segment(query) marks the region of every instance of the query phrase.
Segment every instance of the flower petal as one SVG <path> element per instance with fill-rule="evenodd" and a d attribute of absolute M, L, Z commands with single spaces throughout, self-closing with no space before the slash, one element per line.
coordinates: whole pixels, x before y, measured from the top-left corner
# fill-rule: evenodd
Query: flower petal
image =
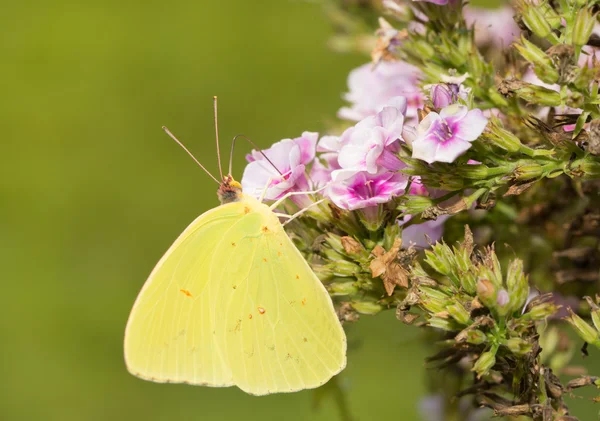
<path fill-rule="evenodd" d="M 455 161 L 457 157 L 461 155 L 465 152 L 472 146 L 470 142 L 465 141 L 457 137 L 454 138 L 442 143 L 438 144 L 437 150 L 436 150 L 433 162 L 441 162 L 450 163 Z"/>
<path fill-rule="evenodd" d="M 451 129 L 455 135 L 467 141 L 472 141 L 478 138 L 486 127 L 488 120 L 479 109 L 472 109 L 458 123 L 451 125 Z"/>

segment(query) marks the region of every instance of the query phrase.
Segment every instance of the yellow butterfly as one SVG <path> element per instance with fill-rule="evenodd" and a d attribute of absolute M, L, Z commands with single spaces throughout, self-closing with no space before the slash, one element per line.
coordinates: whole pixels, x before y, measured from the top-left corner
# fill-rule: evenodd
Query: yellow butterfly
<path fill-rule="evenodd" d="M 234 385 L 253 395 L 295 391 L 321 386 L 346 366 L 346 338 L 327 291 L 287 235 L 272 208 L 242 193 L 241 185 L 229 175 L 224 177 L 218 192 L 222 205 L 201 215 L 187 227 L 158 263 L 143 287 L 133 307 L 126 327 L 124 349 L 127 368 L 133 374 L 146 380 L 223 387 Z"/>

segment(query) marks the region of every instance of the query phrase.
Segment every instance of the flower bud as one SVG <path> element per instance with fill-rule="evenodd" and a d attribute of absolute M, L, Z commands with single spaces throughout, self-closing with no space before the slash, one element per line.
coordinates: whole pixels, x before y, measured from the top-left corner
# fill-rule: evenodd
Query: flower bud
<path fill-rule="evenodd" d="M 420 298 L 419 304 L 423 307 L 428 311 L 432 313 L 440 313 L 445 311 L 448 296 L 442 292 L 438 290 L 432 288 L 426 287 L 421 287 L 419 291 L 419 300 Z"/>
<path fill-rule="evenodd" d="M 477 289 L 477 278 L 475 274 L 471 271 L 463 273 L 460 275 L 461 285 L 466 292 L 471 295 L 475 294 Z"/>
<path fill-rule="evenodd" d="M 450 315 L 453 318 L 460 324 L 465 325 L 469 323 L 470 319 L 470 314 L 459 302 L 455 302 L 455 303 L 446 307 L 446 310 Z"/>
<path fill-rule="evenodd" d="M 521 38 L 521 44 L 514 43 L 515 47 L 523 57 L 533 65 L 535 73 L 542 81 L 551 84 L 553 84 L 557 82 L 559 78 L 559 74 L 554 65 L 551 59 L 545 52 L 523 37 Z"/>
<path fill-rule="evenodd" d="M 600 308 L 589 296 L 585 296 L 587 297 L 584 297 L 590 306 L 591 310 L 591 317 L 593 322 L 596 329 L 596 330 L 600 331 Z"/>
<path fill-rule="evenodd" d="M 439 83 L 431 85 L 430 90 L 430 97 L 434 107 L 438 109 L 441 109 L 456 102 L 458 96 L 459 90 L 459 86 L 455 84 Z"/>
<path fill-rule="evenodd" d="M 506 277 L 508 290 L 511 298 L 511 311 L 514 312 L 522 309 L 526 301 L 529 294 L 529 287 L 528 280 L 523 271 L 523 262 L 519 259 L 514 259 L 509 265 Z"/>
<path fill-rule="evenodd" d="M 457 330 L 457 325 L 451 320 L 449 320 L 445 318 L 435 317 L 431 317 L 428 321 L 428 325 L 431 327 L 440 329 L 448 331 L 453 331 Z"/>
<path fill-rule="evenodd" d="M 583 179 L 595 179 L 600 178 L 600 162 L 591 159 L 591 157 L 586 158 L 588 159 L 584 159 L 580 167 L 583 173 Z"/>
<path fill-rule="evenodd" d="M 458 175 L 468 179 L 481 180 L 489 177 L 489 168 L 485 165 L 466 165 L 458 167 L 456 171 Z"/>
<path fill-rule="evenodd" d="M 342 243 L 342 238 L 338 235 L 330 233 L 323 237 L 325 237 L 324 241 L 334 250 L 340 254 L 344 254 L 345 250 Z"/>
<path fill-rule="evenodd" d="M 374 315 L 378 313 L 382 310 L 382 306 L 374 302 L 364 301 L 362 302 L 352 302 L 351 305 L 353 309 L 362 314 L 370 315 Z"/>
<path fill-rule="evenodd" d="M 334 276 L 347 277 L 352 277 L 361 271 L 361 268 L 357 265 L 353 263 L 346 260 L 340 260 L 327 264 L 328 267 L 331 271 Z"/>
<path fill-rule="evenodd" d="M 468 343 L 476 345 L 481 344 L 487 342 L 487 337 L 485 333 L 480 330 L 477 329 L 467 330 L 467 336 L 466 340 Z"/>
<path fill-rule="evenodd" d="M 519 151 L 522 145 L 520 139 L 512 133 L 510 131 L 506 130 L 499 126 L 497 121 L 493 121 L 489 123 L 487 129 L 484 133 L 484 137 L 488 140 L 494 145 L 500 148 L 510 152 L 515 152 Z"/>
<path fill-rule="evenodd" d="M 533 307 L 526 313 L 525 313 L 523 317 L 536 321 L 544 320 L 549 317 L 555 314 L 558 309 L 556 305 L 550 302 L 544 302 L 546 303 L 541 303 Z"/>
<path fill-rule="evenodd" d="M 577 15 L 573 26 L 572 41 L 575 46 L 580 47 L 586 45 L 592 33 L 594 26 L 596 23 L 596 19 L 595 15 L 591 11 L 591 9 L 581 8 Z"/>
<path fill-rule="evenodd" d="M 475 363 L 472 370 L 478 373 L 478 378 L 488 373 L 490 369 L 494 366 L 496 362 L 495 355 L 494 351 L 490 350 L 481 354 L 479 358 Z"/>
<path fill-rule="evenodd" d="M 408 214 L 416 214 L 420 213 L 429 208 L 435 205 L 433 201 L 430 197 L 417 195 L 410 195 L 404 200 L 402 204 L 398 206 L 398 210 L 399 210 Z"/>
<path fill-rule="evenodd" d="M 598 346 L 599 342 L 599 338 L 598 331 L 573 312 L 569 307 L 568 309 L 569 315 L 566 319 L 574 328 L 578 335 L 586 342 Z"/>
<path fill-rule="evenodd" d="M 560 106 L 562 101 L 560 93 L 550 89 L 544 87 L 531 84 L 518 90 L 517 95 L 524 100 L 530 103 L 535 104 L 550 106 Z"/>
<path fill-rule="evenodd" d="M 359 289 L 355 285 L 354 281 L 349 282 L 334 282 L 327 285 L 327 289 L 331 296 L 338 296 L 353 295 L 357 293 Z"/>
<path fill-rule="evenodd" d="M 497 291 L 495 285 L 488 279 L 480 278 L 477 283 L 477 295 L 482 304 L 484 304 L 487 308 L 491 309 L 495 309 L 496 307 Z"/>
<path fill-rule="evenodd" d="M 547 18 L 548 16 L 547 9 L 540 6 L 541 5 L 526 4 L 522 12 L 522 19 L 526 26 L 535 34 L 540 37 L 545 38 L 551 36 L 556 37 L 552 32 L 552 26 Z"/>
<path fill-rule="evenodd" d="M 510 349 L 512 353 L 521 356 L 531 352 L 533 345 L 528 342 L 520 338 L 511 338 L 506 340 L 504 344 Z"/>
<path fill-rule="evenodd" d="M 511 308 L 510 301 L 510 297 L 508 292 L 504 289 L 500 289 L 497 294 L 496 301 L 496 309 L 499 315 L 502 316 L 507 315 Z"/>
<path fill-rule="evenodd" d="M 543 169 L 536 161 L 532 160 L 520 160 L 512 176 L 517 180 L 525 181 L 538 178 L 543 175 Z"/>

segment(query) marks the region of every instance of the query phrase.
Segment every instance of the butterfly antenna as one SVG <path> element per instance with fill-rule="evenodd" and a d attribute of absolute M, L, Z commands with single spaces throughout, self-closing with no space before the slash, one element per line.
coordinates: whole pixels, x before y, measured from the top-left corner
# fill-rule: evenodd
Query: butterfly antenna
<path fill-rule="evenodd" d="M 161 127 L 173 141 L 174 140 L 180 147 L 184 149 L 184 151 L 188 153 L 188 154 L 196 163 L 198 165 L 216 182 L 220 185 L 221 183 L 210 172 L 198 161 L 195 157 L 184 145 L 184 144 L 177 139 L 166 126 Z"/>
<path fill-rule="evenodd" d="M 217 96 L 213 96 L 214 117 L 215 129 L 216 141 L 216 145 L 218 164 L 221 179 L 223 179 L 220 150 L 219 143 L 218 129 L 217 104 Z"/>
<path fill-rule="evenodd" d="M 242 134 L 238 134 L 233 138 L 230 152 L 229 163 L 229 173 L 231 176 L 232 170 L 232 166 L 234 149 L 237 138 L 241 137 L 248 141 L 265 159 L 279 174 L 279 175 L 283 175 L 281 171 L 277 167 L 267 156 L 251 139 Z"/>

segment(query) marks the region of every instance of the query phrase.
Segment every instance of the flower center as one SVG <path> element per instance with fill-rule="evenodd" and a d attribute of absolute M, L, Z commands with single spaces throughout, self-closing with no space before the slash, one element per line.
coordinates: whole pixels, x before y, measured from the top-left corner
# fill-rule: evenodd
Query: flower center
<path fill-rule="evenodd" d="M 446 142 L 452 138 L 453 134 L 451 129 L 445 120 L 437 120 L 431 128 L 431 133 L 442 143 Z"/>

